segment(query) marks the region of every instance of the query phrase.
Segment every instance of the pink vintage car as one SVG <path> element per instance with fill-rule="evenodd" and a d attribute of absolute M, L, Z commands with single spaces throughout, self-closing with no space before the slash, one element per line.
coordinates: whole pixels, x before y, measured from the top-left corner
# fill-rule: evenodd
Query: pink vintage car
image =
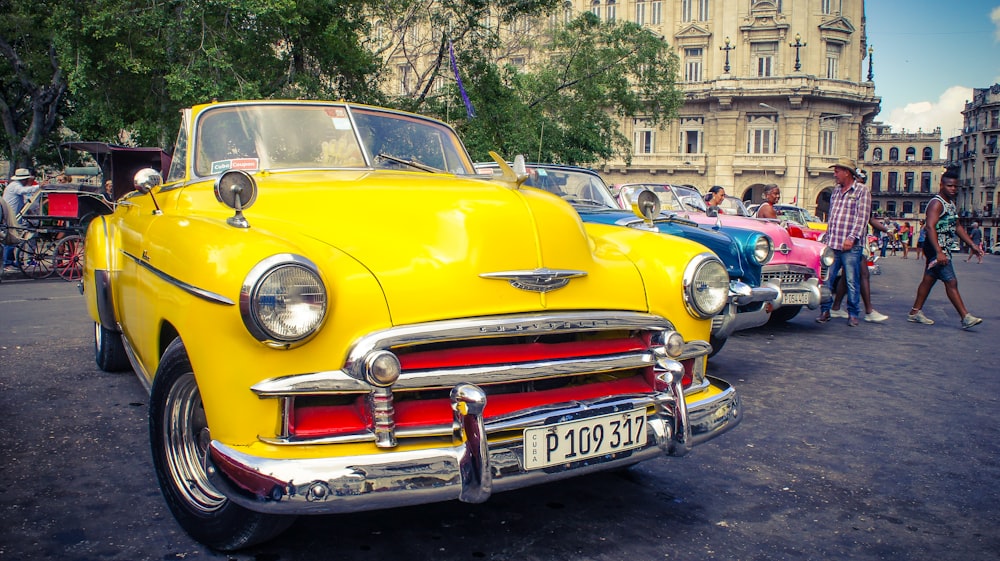
<path fill-rule="evenodd" d="M 619 205 L 626 205 L 635 189 L 649 189 L 658 195 L 664 213 L 677 213 L 707 229 L 721 229 L 727 227 L 737 227 L 761 231 L 770 237 L 774 246 L 774 254 L 769 263 L 762 267 L 762 285 L 770 285 L 779 290 L 780 298 L 762 305 L 754 313 L 770 315 L 765 319 L 740 309 L 742 321 L 783 323 L 796 316 L 802 308 L 817 309 L 823 301 L 830 299 L 831 295 L 824 285 L 829 267 L 834 262 L 834 254 L 825 244 L 799 236 L 794 236 L 778 222 L 709 211 L 701 194 L 693 188 L 667 184 L 635 183 L 614 185 L 613 190 Z"/>

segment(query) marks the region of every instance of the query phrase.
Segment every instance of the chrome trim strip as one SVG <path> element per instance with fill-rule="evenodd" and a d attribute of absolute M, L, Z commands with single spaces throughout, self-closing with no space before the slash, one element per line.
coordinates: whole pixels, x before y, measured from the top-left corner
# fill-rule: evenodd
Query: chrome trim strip
<path fill-rule="evenodd" d="M 292 375 L 266 379 L 249 388 L 260 397 L 273 397 L 299 395 L 314 395 L 370 392 L 373 386 L 364 381 L 353 378 L 340 370 L 318 372 Z"/>
<path fill-rule="evenodd" d="M 394 389 L 432 389 L 449 387 L 460 381 L 476 384 L 504 383 L 560 377 L 566 375 L 605 372 L 647 367 L 653 364 L 653 352 L 642 352 L 594 357 L 537 361 L 521 364 L 500 364 L 444 369 L 405 371 L 393 386 Z"/>
<path fill-rule="evenodd" d="M 122 254 L 133 260 L 136 264 L 152 273 L 159 278 L 195 296 L 210 302 L 226 305 L 235 305 L 235 302 L 224 296 L 196 287 L 178 279 L 154 267 L 140 258 L 122 250 Z"/>
<path fill-rule="evenodd" d="M 519 314 L 504 316 L 466 318 L 393 327 L 374 332 L 359 339 L 348 353 L 344 369 L 352 378 L 363 379 L 364 357 L 374 350 L 434 342 L 479 339 L 515 335 L 527 336 L 536 335 L 550 335 L 555 333 L 607 331 L 616 329 L 639 330 L 673 330 L 673 325 L 663 317 L 639 312 L 572 312 L 545 314 Z"/>
<path fill-rule="evenodd" d="M 150 377 L 147 371 L 138 359 L 133 347 L 130 343 L 127 336 L 122 332 L 122 338 L 124 349 L 126 352 L 127 357 L 141 383 L 146 390 L 147 394 L 151 393 L 151 386 Z"/>

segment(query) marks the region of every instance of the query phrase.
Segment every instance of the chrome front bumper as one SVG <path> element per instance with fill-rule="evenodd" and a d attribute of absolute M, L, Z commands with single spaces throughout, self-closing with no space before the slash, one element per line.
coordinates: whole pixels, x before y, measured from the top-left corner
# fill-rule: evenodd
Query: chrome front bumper
<path fill-rule="evenodd" d="M 206 470 L 213 485 L 235 503 L 254 511 L 291 515 L 353 512 L 453 500 L 475 503 L 487 500 L 494 493 L 628 465 L 661 455 L 685 455 L 693 446 L 717 436 L 738 425 L 743 416 L 737 391 L 724 381 L 712 378 L 707 380 L 719 390 L 705 399 L 689 402 L 681 398 L 679 380 L 671 383 L 669 392 L 565 404 L 540 411 L 530 411 L 514 425 L 526 426 L 545 418 L 572 416 L 588 411 L 653 405 L 647 417 L 647 445 L 633 451 L 585 461 L 571 467 L 557 466 L 535 470 L 524 470 L 522 438 L 487 440 L 487 427 L 484 423 L 485 394 L 473 384 L 461 384 L 452 390 L 451 399 L 456 421 L 456 434 L 462 444 L 428 449 L 377 453 L 357 456 L 304 459 L 276 459 L 253 456 L 217 441 L 211 441 Z"/>
<path fill-rule="evenodd" d="M 817 278 L 813 277 L 797 283 L 790 283 L 782 284 L 772 281 L 767 281 L 765 285 L 779 290 L 779 295 L 773 302 L 773 309 L 777 309 L 784 306 L 795 305 L 804 305 L 810 309 L 817 309 L 822 303 L 831 300 L 832 296 L 825 284 L 821 284 Z M 793 304 L 783 303 L 786 294 L 797 294 L 806 294 L 806 302 L 802 304 Z"/>
<path fill-rule="evenodd" d="M 712 334 L 718 339 L 726 339 L 735 331 L 760 326 L 767 322 L 769 315 L 762 305 L 752 311 L 740 312 L 737 307 L 744 307 L 751 304 L 772 302 L 780 298 L 781 290 L 774 285 L 766 285 L 758 287 L 752 287 L 740 281 L 730 281 L 730 302 L 722 312 L 713 318 L 712 327 Z"/>

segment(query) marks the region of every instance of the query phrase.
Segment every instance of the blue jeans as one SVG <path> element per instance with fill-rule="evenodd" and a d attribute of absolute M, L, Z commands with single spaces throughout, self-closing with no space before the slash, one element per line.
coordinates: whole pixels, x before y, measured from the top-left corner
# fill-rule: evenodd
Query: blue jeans
<path fill-rule="evenodd" d="M 850 251 L 834 251 L 835 261 L 830 268 L 826 285 L 832 294 L 836 294 L 836 283 L 841 269 L 845 277 L 847 289 L 847 310 L 850 317 L 860 318 L 860 268 L 862 260 L 862 246 L 857 242 Z M 831 311 L 833 300 L 821 304 L 821 312 L 827 312 Z"/>

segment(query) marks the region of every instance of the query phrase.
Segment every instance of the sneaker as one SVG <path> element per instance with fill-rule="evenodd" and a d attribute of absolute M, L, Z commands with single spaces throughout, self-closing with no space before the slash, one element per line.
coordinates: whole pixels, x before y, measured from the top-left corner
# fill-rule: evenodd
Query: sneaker
<path fill-rule="evenodd" d="M 971 315 L 967 313 L 963 319 L 961 323 L 963 329 L 968 329 L 979 324 L 983 321 L 982 319 Z"/>
<path fill-rule="evenodd" d="M 922 310 L 918 310 L 917 312 L 912 314 L 908 314 L 907 318 L 909 322 L 919 323 L 923 324 L 930 325 L 934 324 L 934 321 L 927 317 L 923 314 Z"/>
<path fill-rule="evenodd" d="M 848 326 L 851 327 L 856 327 L 860 324 L 858 318 L 854 317 L 849 317 L 848 322 Z"/>
<path fill-rule="evenodd" d="M 21 271 L 18 267 L 10 265 L 6 265 L 8 266 L 4 266 L 3 271 L 4 274 L 13 274 L 18 273 Z"/>
<path fill-rule="evenodd" d="M 886 321 L 889 317 L 873 309 L 874 310 L 870 313 L 865 314 L 864 319 L 867 322 L 880 323 Z"/>
<path fill-rule="evenodd" d="M 829 313 L 831 318 L 848 318 L 850 314 L 844 310 L 835 309 L 831 309 Z"/>
<path fill-rule="evenodd" d="M 830 312 L 828 310 L 827 312 L 823 312 L 816 318 L 816 322 L 819 323 L 825 323 L 829 322 L 831 318 L 830 316 Z"/>

